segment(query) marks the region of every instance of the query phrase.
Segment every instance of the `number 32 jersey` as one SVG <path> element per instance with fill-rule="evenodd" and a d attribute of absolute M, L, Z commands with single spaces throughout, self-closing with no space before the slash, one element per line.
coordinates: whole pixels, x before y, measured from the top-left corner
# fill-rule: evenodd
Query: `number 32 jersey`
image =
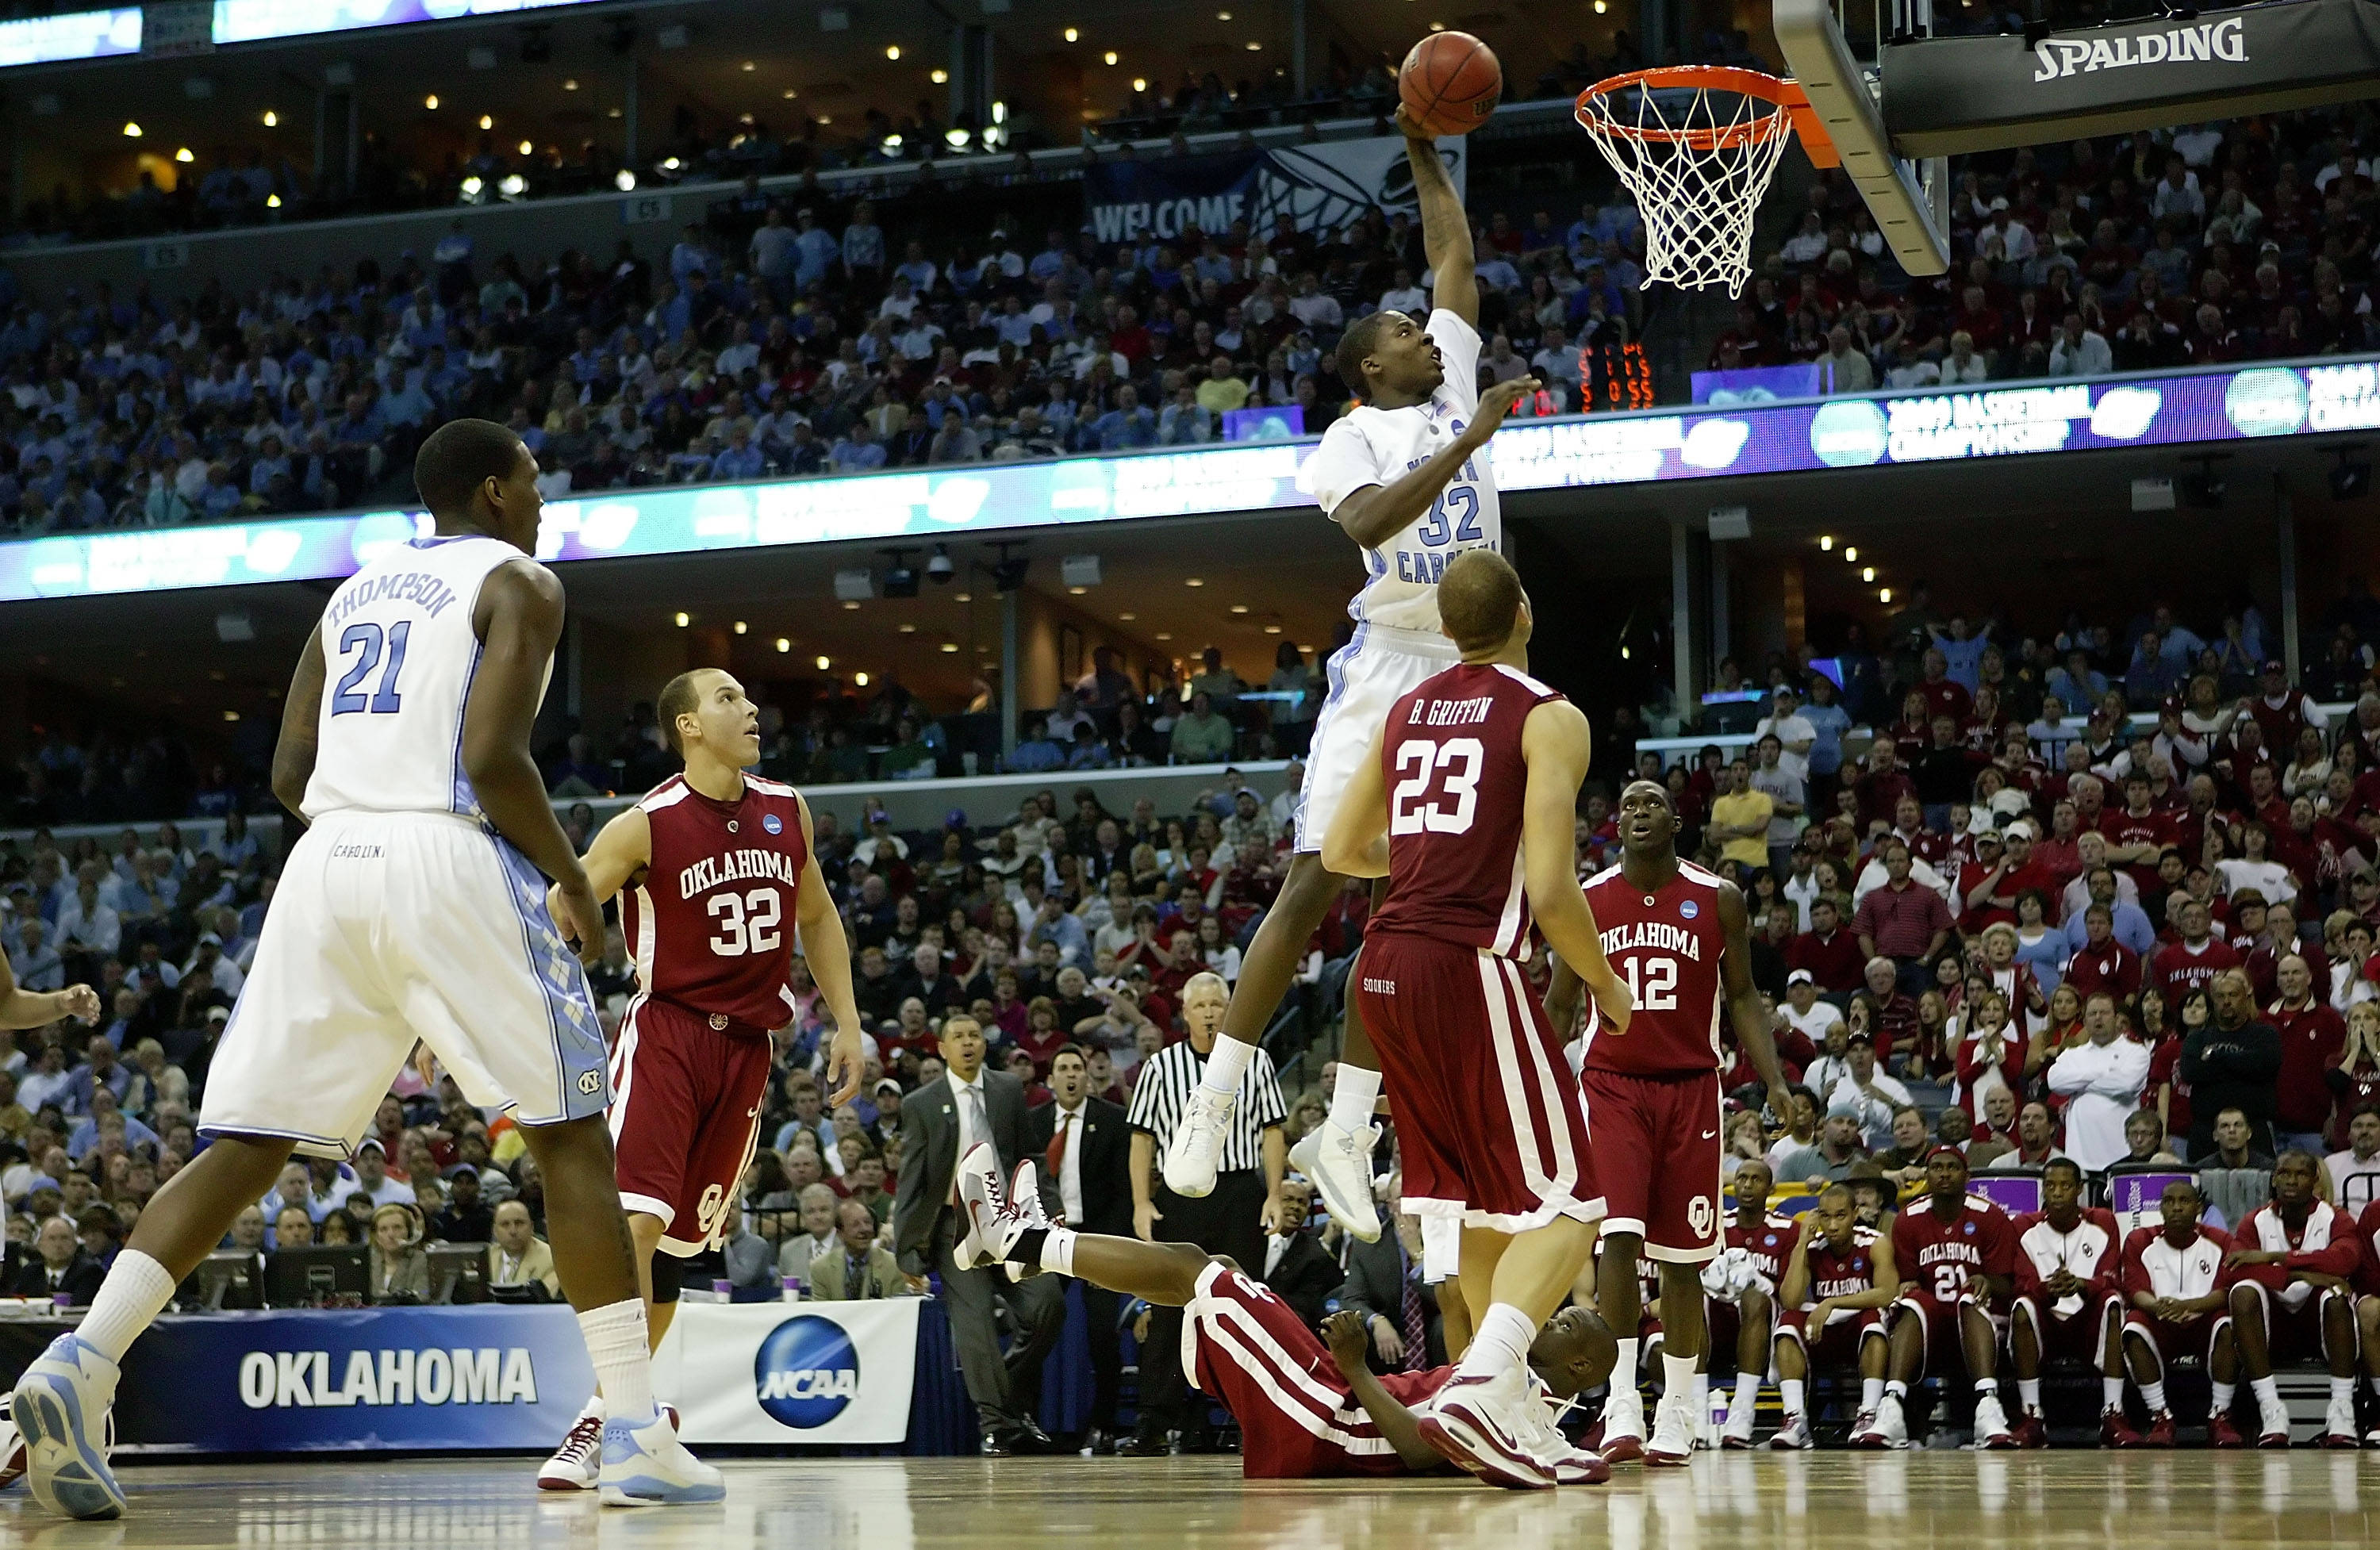
<path fill-rule="evenodd" d="M 1675 877 L 1652 894 L 1632 886 L 1618 865 L 1597 875 L 1584 887 L 1606 957 L 1631 991 L 1634 1011 L 1625 1034 L 1614 1035 L 1591 1026 L 1587 1035 L 1584 1067 L 1632 1075 L 1670 1077 L 1717 1072 L 1722 1065 L 1719 1033 L 1723 1001 L 1720 963 L 1726 937 L 1718 913 L 1722 879 L 1694 864 L 1681 860 Z"/>
<path fill-rule="evenodd" d="M 674 776 L 639 800 L 650 829 L 650 861 L 641 879 L 622 894 L 622 924 L 642 993 L 706 1016 L 713 1028 L 763 1033 L 791 1022 L 796 1009 L 788 982 L 801 880 L 808 858 L 795 792 L 788 785 L 747 776 L 741 799 L 728 804 L 706 797 Z"/>
<path fill-rule="evenodd" d="M 1532 922 L 1525 889 L 1523 836 L 1527 775 L 1522 738 L 1528 717 L 1539 705 L 1564 697 L 1522 671 L 1499 663 L 1461 663 L 1431 677 L 1394 703 L 1385 721 L 1381 748 L 1382 774 L 1389 798 L 1390 889 L 1371 930 L 1456 942 L 1525 963 L 1531 951 Z"/>

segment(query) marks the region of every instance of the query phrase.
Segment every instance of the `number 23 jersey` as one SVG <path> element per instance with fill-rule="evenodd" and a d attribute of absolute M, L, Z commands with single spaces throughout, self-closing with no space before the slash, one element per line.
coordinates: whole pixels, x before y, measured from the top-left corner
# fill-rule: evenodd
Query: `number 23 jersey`
<path fill-rule="evenodd" d="M 1678 1076 L 1717 1072 L 1722 1066 L 1719 1032 L 1723 1003 L 1720 961 L 1726 936 L 1718 913 L 1721 878 L 1682 859 L 1673 878 L 1651 894 L 1632 885 L 1617 865 L 1596 876 L 1584 887 L 1608 961 L 1631 990 L 1634 1010 L 1626 1033 L 1615 1035 L 1594 1026 L 1588 1030 L 1584 1067 L 1639 1076 Z"/>
<path fill-rule="evenodd" d="M 706 797 L 674 776 L 639 800 L 650 829 L 650 861 L 641 878 L 622 893 L 622 925 L 642 993 L 705 1015 L 714 1028 L 765 1032 L 791 1022 L 796 1009 L 787 978 L 795 938 L 799 885 L 808 858 L 795 792 L 788 785 L 746 776 L 742 796 L 732 804 Z"/>

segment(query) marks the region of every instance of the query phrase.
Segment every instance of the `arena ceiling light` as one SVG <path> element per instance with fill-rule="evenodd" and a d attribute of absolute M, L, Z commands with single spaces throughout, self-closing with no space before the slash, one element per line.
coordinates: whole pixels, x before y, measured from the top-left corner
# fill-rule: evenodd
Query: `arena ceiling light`
<path fill-rule="evenodd" d="M 775 642 L 775 650 L 781 654 L 786 654 L 790 652 L 793 641 L 788 637 L 778 637 Z"/>
<path fill-rule="evenodd" d="M 176 163 L 187 164 L 194 163 L 195 157 L 190 148 L 184 146 L 177 149 L 175 154 L 175 159 Z"/>
<path fill-rule="evenodd" d="M 138 139 L 142 137 L 143 133 L 141 127 L 136 122 L 128 122 L 123 126 L 122 133 L 125 138 Z"/>
<path fill-rule="evenodd" d="M 614 176 L 614 186 L 622 192 L 632 192 L 638 184 L 634 171 L 623 168 Z"/>

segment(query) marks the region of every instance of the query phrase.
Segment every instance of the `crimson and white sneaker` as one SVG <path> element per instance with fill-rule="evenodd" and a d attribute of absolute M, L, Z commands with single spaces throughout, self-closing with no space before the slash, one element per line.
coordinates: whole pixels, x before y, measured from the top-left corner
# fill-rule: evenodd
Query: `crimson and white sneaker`
<path fill-rule="evenodd" d="M 2352 1397 L 2338 1397 L 2329 1401 L 2323 1431 L 2314 1440 L 2317 1447 L 2329 1449 L 2351 1449 L 2359 1447 Z"/>
<path fill-rule="evenodd" d="M 2288 1448 L 2290 1445 L 2290 1423 L 2286 1406 L 2277 1399 L 2267 1401 L 2259 1397 L 2260 1432 L 2254 1446 L 2260 1448 Z"/>
<path fill-rule="evenodd" d="M 1901 1400 L 1888 1393 L 1874 1411 L 1862 1411 L 1855 1423 L 1850 1441 L 1852 1447 L 1872 1449 L 1904 1449 L 1910 1445 Z"/>
<path fill-rule="evenodd" d="M 2365 1433 L 2363 1438 L 2363 1446 L 2368 1449 L 2380 1449 L 2380 1424 L 2376 1424 Z"/>
<path fill-rule="evenodd" d="M 2210 1447 L 2220 1449 L 2240 1448 L 2247 1445 L 2228 1411 L 2217 1411 L 2210 1416 L 2208 1423 L 2208 1441 Z"/>
<path fill-rule="evenodd" d="M 2117 1448 L 2134 1448 L 2143 1446 L 2143 1436 L 2131 1427 L 2123 1411 L 2119 1407 L 2104 1411 L 2100 1436 L 2101 1446 Z"/>
<path fill-rule="evenodd" d="M 2047 1447 L 2046 1427 L 2038 1412 L 2028 1411 L 2008 1431 L 2010 1444 L 2017 1449 L 2037 1449 Z M 1980 1412 L 1977 1430 L 1980 1436 L 1983 1432 Z"/>
<path fill-rule="evenodd" d="M 958 1163 L 955 1185 L 965 1227 L 953 1256 L 962 1267 L 979 1267 L 1003 1262 L 1017 1239 L 1033 1225 L 1026 1214 L 1004 1195 L 999 1176 L 998 1154 L 990 1142 L 978 1142 Z"/>
<path fill-rule="evenodd" d="M 1682 1467 L 1689 1462 L 1695 1445 L 1695 1411 L 1690 1398 L 1682 1394 L 1673 1396 L 1665 1394 L 1656 1409 L 1654 1430 L 1645 1447 L 1645 1462 L 1650 1467 Z"/>
<path fill-rule="evenodd" d="M 1768 1447 L 1777 1451 L 1809 1450 L 1815 1448 L 1815 1441 L 1804 1415 L 1796 1412 L 1785 1417 L 1779 1428 L 1769 1440 Z M 1863 1423 L 1873 1424 L 1873 1412 L 1864 1412 L 1860 1418 Z"/>
<path fill-rule="evenodd" d="M 603 1427 L 608 1417 L 604 1402 L 599 1394 L 589 1400 L 553 1455 L 539 1469 L 538 1486 L 542 1491 L 592 1491 L 598 1487 L 601 1462 Z M 681 1428 L 679 1411 L 666 1404 L 656 1407 L 668 1420 L 674 1434 Z"/>
<path fill-rule="evenodd" d="M 1522 1407 L 1542 1408 L 1519 1368 L 1487 1375 L 1454 1375 L 1415 1415 L 1422 1437 L 1444 1458 L 1490 1483 L 1514 1489 L 1548 1489 L 1557 1483 L 1556 1472 L 1549 1461 L 1539 1459 L 1535 1436 Z"/>
<path fill-rule="evenodd" d="M 2172 1448 L 2176 1443 L 2176 1431 L 2174 1420 L 2169 1411 L 2160 1410 L 2152 1414 L 2150 1427 L 2141 1437 L 2140 1446 L 2154 1448 Z"/>
<path fill-rule="evenodd" d="M 1748 1450 L 1754 1447 L 1755 1416 L 1751 1406 L 1741 1406 L 1730 1411 L 1719 1431 L 1719 1446 L 1724 1450 Z"/>
<path fill-rule="evenodd" d="M 1640 1462 L 1645 1459 L 1645 1429 L 1642 1399 L 1633 1390 L 1607 1400 L 1603 1417 L 1597 1425 L 1598 1439 L 1592 1446 L 1610 1464 Z"/>
<path fill-rule="evenodd" d="M 1582 1448 L 1572 1448 L 1554 1459 L 1553 1470 L 1556 1484 L 1560 1486 L 1598 1485 L 1608 1483 L 1611 1473 L 1610 1465 L 1597 1454 Z"/>
<path fill-rule="evenodd" d="M 2016 1448 L 2021 1445 L 2010 1426 L 2000 1401 L 1997 1396 L 1986 1393 L 1978 1396 L 1974 1415 L 1973 1447 L 1989 1450 L 2005 1450 Z"/>

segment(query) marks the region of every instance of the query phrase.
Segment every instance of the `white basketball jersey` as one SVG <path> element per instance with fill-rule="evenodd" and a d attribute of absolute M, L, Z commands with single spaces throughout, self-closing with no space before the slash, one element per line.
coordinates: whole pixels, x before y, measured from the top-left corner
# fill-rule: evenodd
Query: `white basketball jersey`
<path fill-rule="evenodd" d="M 1299 475 L 1300 487 L 1313 494 L 1325 514 L 1333 515 L 1343 498 L 1361 488 L 1390 485 L 1437 454 L 1465 430 L 1478 406 L 1477 368 L 1481 340 L 1474 328 L 1450 310 L 1432 311 L 1425 329 L 1442 352 L 1444 379 L 1427 403 L 1392 410 L 1360 406 L 1330 426 Z M 1385 627 L 1436 634 L 1440 624 L 1435 589 L 1448 562 L 1466 549 L 1501 550 L 1500 509 L 1488 454 L 1484 449 L 1470 459 L 1426 514 L 1379 548 L 1365 551 L 1370 579 L 1350 604 L 1350 617 Z"/>
<path fill-rule="evenodd" d="M 521 551 L 495 538 L 468 535 L 411 540 L 367 564 L 335 591 L 319 626 L 327 669 L 319 721 L 317 757 L 301 808 L 309 821 L 334 811 L 450 812 L 477 819 L 481 811 L 462 766 L 463 713 L 483 646 L 472 624 L 478 593 L 487 574 L 508 561 L 524 558 Z"/>

